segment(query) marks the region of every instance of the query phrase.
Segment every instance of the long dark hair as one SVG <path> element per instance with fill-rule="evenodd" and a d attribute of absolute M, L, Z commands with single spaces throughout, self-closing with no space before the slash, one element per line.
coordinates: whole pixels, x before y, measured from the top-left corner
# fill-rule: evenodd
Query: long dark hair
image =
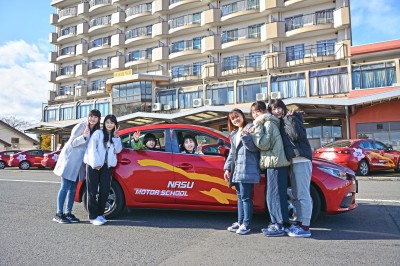
<path fill-rule="evenodd" d="M 117 128 L 118 128 L 118 124 L 117 119 L 115 116 L 116 115 L 109 114 L 104 118 L 103 125 L 103 129 L 104 138 L 104 142 L 108 142 L 109 139 L 111 143 L 113 143 L 112 138 L 113 134 L 114 136 L 115 129 L 114 127 L 111 131 L 111 134 L 109 134 L 106 128 L 106 121 L 109 120 L 114 123 Z"/>
<path fill-rule="evenodd" d="M 284 102 L 280 99 L 273 99 L 269 102 L 268 106 L 268 110 L 272 115 L 272 108 L 278 108 L 278 107 L 282 108 L 283 114 L 282 113 L 282 118 L 286 116 L 287 112 L 287 108 Z"/>
<path fill-rule="evenodd" d="M 267 107 L 265 102 L 261 101 L 258 101 L 254 102 L 251 106 L 251 113 L 254 109 L 254 111 L 263 111 L 261 112 L 267 111 Z"/>
<path fill-rule="evenodd" d="M 245 127 L 247 123 L 248 123 L 244 114 L 241 109 L 235 108 L 229 113 L 227 117 L 228 119 L 228 130 L 230 134 L 233 130 L 238 130 L 238 127 L 233 125 L 232 121 L 231 123 L 231 118 L 233 118 L 239 115 L 241 115 L 243 118 L 243 127 Z"/>
<path fill-rule="evenodd" d="M 88 126 L 90 131 L 90 135 L 92 135 L 94 131 L 95 132 L 98 128 L 99 130 L 100 128 L 101 112 L 99 110 L 95 109 L 94 109 L 90 111 L 88 115 Z M 98 121 L 93 128 L 93 129 L 90 128 L 89 123 L 89 118 L 90 116 L 94 116 L 98 117 Z"/>
<path fill-rule="evenodd" d="M 187 153 L 195 153 L 197 149 L 198 144 L 197 141 L 194 136 L 190 135 L 186 135 L 183 137 L 180 147 L 181 145 L 181 149 L 182 153 L 184 151 Z M 190 152 L 185 148 L 184 143 L 186 139 L 191 139 L 194 143 L 194 147 L 192 152 Z"/>

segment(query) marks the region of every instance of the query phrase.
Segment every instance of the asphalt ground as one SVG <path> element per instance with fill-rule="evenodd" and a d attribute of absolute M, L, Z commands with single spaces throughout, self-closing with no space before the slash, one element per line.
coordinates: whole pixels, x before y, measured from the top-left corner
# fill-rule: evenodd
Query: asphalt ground
<path fill-rule="evenodd" d="M 0 170 L 0 265 L 192 265 L 385 265 L 400 265 L 400 183 L 392 180 L 361 178 L 359 184 L 360 191 L 357 197 L 359 205 L 354 211 L 332 216 L 322 215 L 312 227 L 312 237 L 308 239 L 296 239 L 288 237 L 268 238 L 262 235 L 260 231 L 269 221 L 263 213 L 254 216 L 251 235 L 241 236 L 225 230 L 236 218 L 236 213 L 199 212 L 185 211 L 132 209 L 104 226 L 94 226 L 88 223 L 87 214 L 81 204 L 74 204 L 74 214 L 81 219 L 82 223 L 62 225 L 52 222 L 59 185 L 59 179 L 48 170 L 38 170 L 22 171 L 16 169 Z"/>

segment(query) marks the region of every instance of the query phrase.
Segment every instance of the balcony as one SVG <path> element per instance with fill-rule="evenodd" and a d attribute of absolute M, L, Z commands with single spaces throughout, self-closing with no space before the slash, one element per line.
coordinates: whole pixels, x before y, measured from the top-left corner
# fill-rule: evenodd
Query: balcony
<path fill-rule="evenodd" d="M 161 47 L 157 47 L 152 50 L 152 62 L 165 62 L 169 60 L 169 47 L 165 46 L 159 46 Z"/>
<path fill-rule="evenodd" d="M 171 19 L 169 22 L 169 34 L 172 35 L 177 32 L 179 32 L 179 34 L 183 34 L 189 32 L 193 33 L 194 32 L 193 28 L 200 28 L 201 22 L 201 16 L 200 12 L 195 14 L 191 14 Z"/>
<path fill-rule="evenodd" d="M 111 20 L 111 15 L 107 15 L 107 16 L 98 17 L 89 21 L 89 33 L 92 33 L 96 32 L 96 34 L 99 34 L 110 30 Z"/>
<path fill-rule="evenodd" d="M 78 14 L 78 6 L 71 6 L 73 7 L 68 7 L 60 10 L 58 14 L 58 18 L 59 16 L 57 23 L 58 24 L 66 25 L 71 23 L 75 21 L 79 21 Z"/>
<path fill-rule="evenodd" d="M 58 44 L 62 44 L 66 43 L 71 42 L 77 39 L 77 26 L 69 26 L 71 27 L 62 28 L 58 34 L 57 42 Z"/>
<path fill-rule="evenodd" d="M 64 86 L 60 87 L 58 92 L 55 97 L 55 101 L 60 101 L 64 100 L 73 99 L 74 97 L 74 88 L 73 90 L 72 86 Z"/>
<path fill-rule="evenodd" d="M 214 8 L 212 9 L 206 10 L 201 13 L 201 26 L 206 26 L 206 25 L 210 27 L 219 25 L 221 21 L 221 12 L 219 8 Z"/>
<path fill-rule="evenodd" d="M 332 29 L 332 32 L 334 32 L 334 23 L 333 10 L 326 10 L 310 14 L 285 18 L 285 28 L 286 36 L 289 37 L 296 35 L 300 35 L 301 38 L 308 37 L 315 35 L 320 33 L 312 33 L 318 31 Z"/>
<path fill-rule="evenodd" d="M 285 6 L 285 0 L 260 0 L 260 12 L 263 12 L 267 14 L 278 12 L 279 10 L 284 8 Z"/>
<path fill-rule="evenodd" d="M 59 54 L 56 60 L 57 60 L 57 63 L 64 63 L 69 61 L 77 59 L 75 58 L 76 52 L 76 47 L 74 46 L 69 46 L 67 47 L 63 47 L 59 52 Z"/>
<path fill-rule="evenodd" d="M 334 27 L 335 29 L 339 29 L 350 26 L 350 8 L 347 6 L 338 9 L 334 11 L 333 15 L 334 19 Z"/>
<path fill-rule="evenodd" d="M 111 15 L 111 25 L 114 26 L 114 25 L 119 26 L 124 26 L 125 24 L 126 15 L 124 11 L 119 10 Z"/>
<path fill-rule="evenodd" d="M 136 50 L 138 51 L 133 51 L 128 53 L 125 58 L 125 68 L 129 68 L 132 66 L 136 66 L 142 64 L 148 64 L 152 62 L 152 52 L 147 50 Z"/>
<path fill-rule="evenodd" d="M 152 39 L 152 27 L 151 25 L 149 26 L 136 28 L 128 31 L 125 34 L 126 39 L 125 43 L 126 45 L 139 41 L 141 41 L 141 44 L 143 44 L 150 41 L 151 43 Z"/>
<path fill-rule="evenodd" d="M 152 14 L 152 4 L 150 3 L 144 3 L 146 4 L 142 4 L 130 7 L 125 11 L 126 15 L 126 19 L 125 20 L 127 23 L 130 22 L 132 23 L 138 19 L 140 19 L 140 22 L 142 22 L 153 19 Z"/>
<path fill-rule="evenodd" d="M 261 42 L 269 42 L 267 43 L 275 42 L 283 40 L 286 36 L 285 29 L 285 23 L 281 21 L 277 21 L 279 22 L 273 22 L 262 25 L 260 30 L 261 34 Z"/>
<path fill-rule="evenodd" d="M 76 69 L 76 77 L 85 78 L 87 77 L 88 73 L 88 63 L 87 65 L 86 61 L 81 60 L 81 63 L 77 65 L 76 66 L 75 71 Z"/>
<path fill-rule="evenodd" d="M 237 57 L 233 58 L 225 59 L 222 60 L 221 69 L 221 76 L 229 76 L 241 74 L 250 74 L 256 72 L 262 71 L 262 57 L 263 56 L 259 55 L 257 56 L 253 56 Z"/>
<path fill-rule="evenodd" d="M 110 12 L 116 8 L 113 5 L 111 0 L 90 0 L 89 3 L 89 11 L 92 16 L 97 15 L 101 13 Z"/>
<path fill-rule="evenodd" d="M 167 21 L 163 21 L 152 25 L 152 38 L 161 39 L 159 38 L 167 37 L 169 33 L 169 26 Z"/>
<path fill-rule="evenodd" d="M 224 4 L 221 8 L 221 21 L 224 22 L 229 20 L 230 23 L 235 22 L 242 20 L 242 16 L 260 13 L 259 8 L 259 0 L 245 0 L 243 1 L 239 1 L 225 5 Z"/>
<path fill-rule="evenodd" d="M 239 46 L 245 45 L 249 45 L 253 44 L 254 46 L 259 45 L 260 41 L 260 32 L 259 28 L 261 28 L 261 25 L 257 26 L 245 28 L 222 32 L 222 43 L 221 48 L 224 50 L 232 50 L 241 49 L 241 47 Z"/>
<path fill-rule="evenodd" d="M 190 56 L 201 55 L 201 40 L 202 39 L 198 38 L 195 40 L 188 40 L 176 42 L 171 44 L 171 52 L 169 56 L 169 59 L 171 59 L 184 56 Z"/>
<path fill-rule="evenodd" d="M 87 96 L 87 92 L 88 88 L 87 85 L 83 85 L 79 84 L 75 86 L 75 97 L 77 98 L 81 97 L 85 97 Z"/>
<path fill-rule="evenodd" d="M 100 54 L 111 47 L 111 36 L 107 36 L 107 37 L 98 38 L 89 42 L 89 48 L 88 52 L 90 56 L 96 55 Z"/>
<path fill-rule="evenodd" d="M 64 81 L 62 82 L 68 81 L 74 79 L 75 79 L 75 70 L 74 66 L 70 65 L 71 66 L 67 66 L 59 68 L 57 72 L 56 82 L 59 82 Z"/>
<path fill-rule="evenodd" d="M 51 63 L 56 63 L 57 53 L 58 52 L 49 52 L 48 57 L 48 61 Z"/>
<path fill-rule="evenodd" d="M 125 34 L 121 32 L 122 33 L 118 33 L 111 36 L 111 47 L 115 47 L 122 48 L 125 44 Z"/>
<path fill-rule="evenodd" d="M 154 0 L 152 3 L 152 14 L 157 14 L 161 15 L 166 14 L 169 12 L 169 2 L 164 0 Z"/>
<path fill-rule="evenodd" d="M 202 65 L 201 76 L 202 79 L 211 79 L 218 78 L 220 73 L 219 67 L 220 65 L 216 63 L 209 63 Z"/>
<path fill-rule="evenodd" d="M 212 0 L 204 0 L 206 1 L 198 0 L 169 0 L 169 10 L 173 11 L 174 13 L 189 9 L 194 9 L 201 6 L 205 6 Z"/>
<path fill-rule="evenodd" d="M 88 54 L 89 45 L 86 41 L 82 41 L 80 44 L 76 45 L 76 56 L 80 57 L 87 56 Z"/>
<path fill-rule="evenodd" d="M 116 56 L 111 58 L 111 70 L 119 70 L 124 68 L 125 61 L 125 57 L 122 55 L 118 55 Z"/>
<path fill-rule="evenodd" d="M 203 38 L 201 44 L 201 52 L 203 53 L 207 53 L 211 54 L 215 52 L 219 52 L 221 49 L 221 35 L 212 35 Z"/>
<path fill-rule="evenodd" d="M 201 78 L 201 66 L 197 66 L 195 67 L 191 65 L 181 65 L 183 66 L 173 67 L 171 69 L 171 77 L 173 82 L 177 82 L 193 80 L 200 80 Z"/>
<path fill-rule="evenodd" d="M 103 59 L 99 58 L 101 59 L 92 60 L 89 65 L 88 74 L 89 75 L 99 74 L 101 75 L 105 73 L 103 72 L 107 72 L 110 71 L 111 63 L 111 58 Z"/>

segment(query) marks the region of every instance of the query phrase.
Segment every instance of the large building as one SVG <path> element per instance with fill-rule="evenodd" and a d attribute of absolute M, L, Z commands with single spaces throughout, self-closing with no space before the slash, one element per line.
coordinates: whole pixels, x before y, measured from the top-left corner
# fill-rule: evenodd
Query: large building
<path fill-rule="evenodd" d="M 61 134 L 78 119 L 85 118 L 91 109 L 98 108 L 103 114 L 114 113 L 127 126 L 167 120 L 201 124 L 223 130 L 226 126 L 226 111 L 236 107 L 247 110 L 253 101 L 281 98 L 293 108 L 304 112 L 308 135 L 315 148 L 338 138 L 356 137 L 363 134 L 378 136 L 372 131 L 373 123 L 379 122 L 379 128 L 396 128 L 393 120 L 381 123 L 382 116 L 365 119 L 364 114 L 377 114 L 374 110 L 384 102 L 391 108 L 398 108 L 399 89 L 391 89 L 399 75 L 399 57 L 400 45 L 394 44 L 385 52 L 381 52 L 379 44 L 373 49 L 351 46 L 350 0 L 246 0 L 242 1 L 224 0 L 219 1 L 199 0 L 89 0 L 53 0 L 51 4 L 56 10 L 50 19 L 56 30 L 50 34 L 50 41 L 56 48 L 48 57 L 55 66 L 48 80 L 54 84 L 54 90 L 50 91 L 48 104 L 43 111 L 43 123 L 32 128 L 32 132 L 48 132 Z M 389 132 L 387 142 L 394 143 Z"/>

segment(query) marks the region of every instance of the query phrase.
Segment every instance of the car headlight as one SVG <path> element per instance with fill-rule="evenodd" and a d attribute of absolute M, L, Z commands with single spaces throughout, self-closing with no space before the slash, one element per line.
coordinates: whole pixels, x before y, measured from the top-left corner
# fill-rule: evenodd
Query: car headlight
<path fill-rule="evenodd" d="M 333 168 L 322 166 L 318 166 L 317 168 L 322 171 L 332 176 L 339 178 L 343 180 L 347 180 L 347 176 L 346 172 L 335 168 Z"/>

